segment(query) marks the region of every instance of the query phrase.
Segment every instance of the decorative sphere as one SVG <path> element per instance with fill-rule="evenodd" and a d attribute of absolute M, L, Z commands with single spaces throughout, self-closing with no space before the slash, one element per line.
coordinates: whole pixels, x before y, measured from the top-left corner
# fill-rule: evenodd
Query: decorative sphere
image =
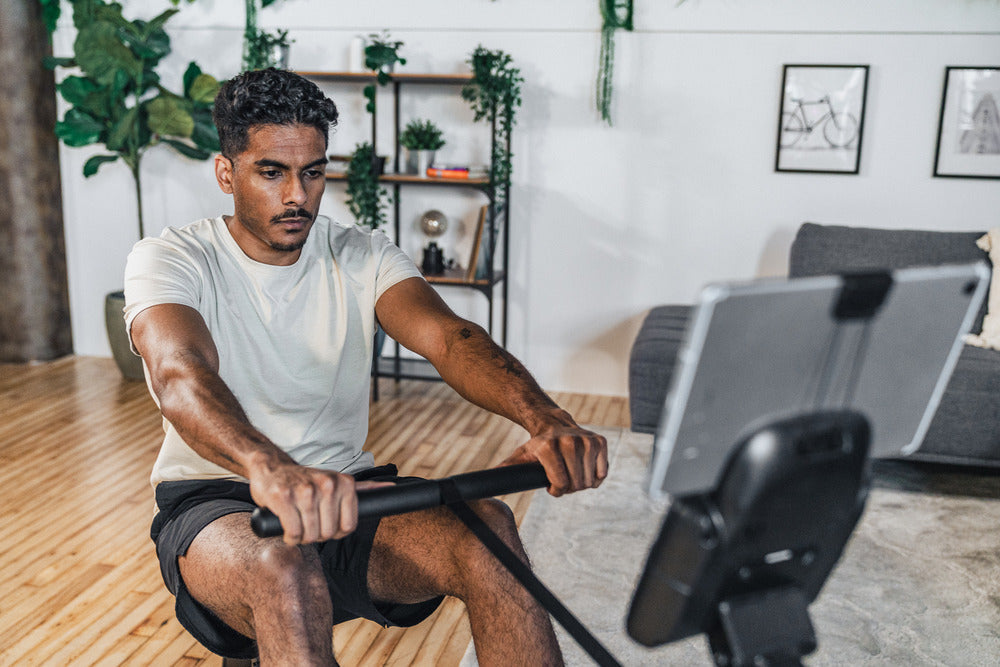
<path fill-rule="evenodd" d="M 447 230 L 448 224 L 447 216 L 439 210 L 429 210 L 423 214 L 420 220 L 420 226 L 425 235 L 430 238 L 435 238 L 441 236 Z"/>

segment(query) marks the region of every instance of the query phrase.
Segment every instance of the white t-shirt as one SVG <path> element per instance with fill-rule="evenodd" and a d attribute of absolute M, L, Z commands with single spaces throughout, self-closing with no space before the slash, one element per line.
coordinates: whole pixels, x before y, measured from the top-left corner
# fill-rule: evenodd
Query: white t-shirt
<path fill-rule="evenodd" d="M 319 215 L 296 263 L 289 266 L 266 265 L 249 258 L 233 239 L 222 217 L 201 220 L 181 228 L 167 228 L 160 237 L 141 240 L 130 253 L 125 272 L 125 320 L 129 333 L 136 314 L 156 304 L 173 303 L 191 306 L 203 316 L 219 353 L 221 377 L 232 391 L 254 426 L 303 465 L 350 472 L 373 466 L 372 454 L 362 451 L 368 428 L 368 399 L 375 327 L 375 303 L 388 288 L 407 278 L 421 275 L 410 259 L 381 232 L 370 233 L 353 225 L 341 225 Z M 235 474 L 202 458 L 184 442 L 171 424 L 164 420 L 166 435 L 151 475 L 153 486 L 163 480 L 238 478 Z"/>

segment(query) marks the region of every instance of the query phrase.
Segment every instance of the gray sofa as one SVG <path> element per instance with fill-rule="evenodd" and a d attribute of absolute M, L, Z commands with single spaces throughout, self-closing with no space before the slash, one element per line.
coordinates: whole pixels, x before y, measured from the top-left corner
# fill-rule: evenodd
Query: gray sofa
<path fill-rule="evenodd" d="M 791 248 L 789 273 L 791 278 L 870 269 L 971 262 L 989 259 L 974 243 L 984 232 L 944 232 L 859 228 L 805 223 L 799 229 Z M 1000 467 L 1000 351 L 965 345 L 944 395 L 921 448 L 911 458 L 933 462 Z M 691 309 L 690 305 L 667 305 L 652 309 L 645 319 L 631 351 L 629 373 L 629 394 L 632 431 L 655 433 Z M 985 303 L 972 330 L 978 333 L 985 312 Z"/>

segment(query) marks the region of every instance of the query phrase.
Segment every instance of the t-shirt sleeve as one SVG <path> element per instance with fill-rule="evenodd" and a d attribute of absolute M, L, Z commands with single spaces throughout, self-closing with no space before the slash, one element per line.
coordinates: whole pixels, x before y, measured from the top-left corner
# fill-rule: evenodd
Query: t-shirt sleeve
<path fill-rule="evenodd" d="M 372 234 L 372 244 L 375 255 L 378 259 L 378 267 L 376 275 L 376 281 L 375 302 L 379 300 L 386 290 L 403 280 L 414 277 L 422 277 L 421 273 L 414 263 L 399 247 L 392 243 L 384 233 L 376 230 Z"/>
<path fill-rule="evenodd" d="M 145 309 L 157 305 L 169 303 L 185 305 L 198 309 L 202 283 L 196 263 L 185 249 L 161 238 L 149 238 L 136 244 L 128 257 L 124 277 L 125 306 L 124 310 L 125 324 L 131 342 L 131 326 L 136 316 Z M 132 350 L 137 353 L 133 343 Z"/>

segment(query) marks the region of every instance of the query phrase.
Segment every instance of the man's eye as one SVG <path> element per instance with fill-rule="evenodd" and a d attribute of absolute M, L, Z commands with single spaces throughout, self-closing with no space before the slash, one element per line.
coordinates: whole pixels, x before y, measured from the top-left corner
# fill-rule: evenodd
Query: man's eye
<path fill-rule="evenodd" d="M 308 170 L 304 173 L 304 177 L 312 179 L 321 178 L 325 176 L 324 171 L 317 169 Z"/>
<path fill-rule="evenodd" d="M 264 178 L 271 179 L 277 178 L 281 173 L 277 170 L 266 170 L 261 172 L 261 174 Z"/>

